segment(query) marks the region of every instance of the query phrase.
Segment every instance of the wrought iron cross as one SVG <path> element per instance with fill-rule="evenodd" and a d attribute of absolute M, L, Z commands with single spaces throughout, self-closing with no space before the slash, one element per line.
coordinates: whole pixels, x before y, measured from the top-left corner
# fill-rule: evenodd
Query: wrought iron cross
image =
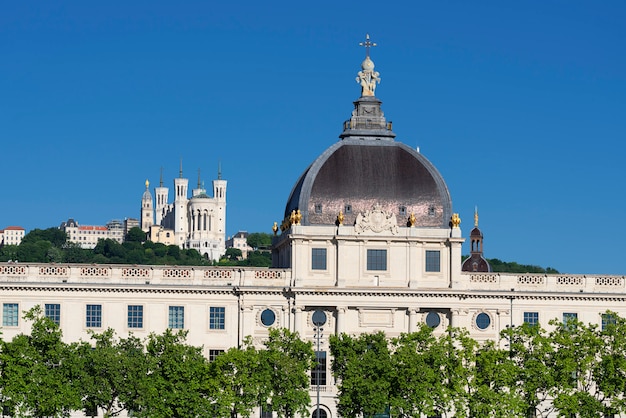
<path fill-rule="evenodd" d="M 369 57 L 370 55 L 370 47 L 375 47 L 378 45 L 375 43 L 370 42 L 370 39 L 369 34 L 366 34 L 366 41 L 364 42 L 360 42 L 359 45 L 365 47 L 366 49 L 366 57 Z"/>

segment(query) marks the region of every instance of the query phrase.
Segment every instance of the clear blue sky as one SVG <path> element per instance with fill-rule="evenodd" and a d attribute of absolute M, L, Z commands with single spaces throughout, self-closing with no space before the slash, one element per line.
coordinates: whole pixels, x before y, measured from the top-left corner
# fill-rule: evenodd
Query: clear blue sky
<path fill-rule="evenodd" d="M 454 211 L 460 213 L 464 237 L 471 231 L 474 207 L 478 205 L 486 257 L 552 267 L 567 273 L 625 274 L 626 88 L 626 4 L 622 1 L 344 2 L 334 1 L 307 2 L 147 1 L 4 2 L 0 10 L 0 228 L 16 224 L 28 229 L 54 227 L 71 217 L 83 224 L 104 224 L 111 219 L 138 218 L 146 178 L 156 187 L 163 166 L 166 185 L 171 187 L 182 157 L 185 177 L 195 186 L 199 168 L 208 188 L 221 162 L 223 178 L 228 180 L 227 235 L 240 230 L 269 232 L 273 221 L 280 222 L 290 189 L 305 167 L 336 140 L 361 91 L 355 78 L 365 51 L 357 46 L 367 32 L 378 45 L 371 53 L 382 80 L 376 92 L 400 142 L 417 147 L 440 170 L 450 189 Z"/>

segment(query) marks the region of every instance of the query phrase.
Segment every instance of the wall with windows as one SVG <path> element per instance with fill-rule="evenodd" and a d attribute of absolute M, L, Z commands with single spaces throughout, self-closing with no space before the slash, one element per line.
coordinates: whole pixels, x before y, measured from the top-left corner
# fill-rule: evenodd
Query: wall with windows
<path fill-rule="evenodd" d="M 323 311 L 327 320 L 319 328 L 320 358 L 326 358 L 326 365 L 313 371 L 311 395 L 314 400 L 318 381 L 321 393 L 321 406 L 328 416 L 336 418 L 335 402 L 336 388 L 330 370 L 328 338 L 334 334 L 384 331 L 389 337 L 416 330 L 421 322 L 430 325 L 436 334 L 442 334 L 449 325 L 467 328 L 472 337 L 480 341 L 493 339 L 503 346 L 508 342 L 499 339 L 500 332 L 508 326 L 537 321 L 546 329 L 551 318 L 563 321 L 574 316 L 586 323 L 606 324 L 612 320 L 603 313 L 609 309 L 626 317 L 626 277 L 615 276 L 473 273 L 465 272 L 452 275 L 450 285 L 433 287 L 420 283 L 413 289 L 408 277 L 377 284 L 356 278 L 347 285 L 332 284 L 338 276 L 335 268 L 343 263 L 357 263 L 339 258 L 334 240 L 317 236 L 294 244 L 294 248 L 305 254 L 302 277 L 287 269 L 151 266 L 0 263 L 0 296 L 3 338 L 9 339 L 21 332 L 30 332 L 29 324 L 22 319 L 24 312 L 39 304 L 47 316 L 59 323 L 66 341 L 89 340 L 89 330 L 101 332 L 110 327 L 120 335 L 133 334 L 143 339 L 151 332 L 161 333 L 167 328 L 188 330 L 188 343 L 204 347 L 204 354 L 210 359 L 239 344 L 248 336 L 260 347 L 272 327 L 284 327 L 296 332 L 316 346 L 318 333 L 312 317 L 316 311 Z M 444 275 L 447 269 L 445 259 L 452 251 L 431 243 L 416 243 L 404 245 L 406 255 L 420 256 L 419 264 L 406 260 L 410 266 L 421 265 L 418 282 L 426 277 Z M 366 239 L 345 241 L 359 254 L 359 271 L 367 272 L 367 249 L 378 249 Z M 426 272 L 426 251 L 431 248 L 444 248 L 440 253 L 441 272 Z M 324 252 L 312 250 L 326 248 L 326 271 L 322 270 Z M 378 258 L 369 266 L 385 267 Z M 395 261 L 387 257 L 387 269 Z"/>

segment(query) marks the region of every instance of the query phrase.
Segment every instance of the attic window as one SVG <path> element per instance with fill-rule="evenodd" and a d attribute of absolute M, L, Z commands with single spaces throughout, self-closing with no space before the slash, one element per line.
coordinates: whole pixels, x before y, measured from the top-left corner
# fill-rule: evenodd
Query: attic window
<path fill-rule="evenodd" d="M 345 205 L 344 209 L 344 213 L 347 214 L 351 214 L 352 212 L 352 206 L 350 205 Z"/>
<path fill-rule="evenodd" d="M 399 209 L 399 215 L 402 216 L 406 216 L 407 212 L 407 210 L 406 206 L 400 206 Z"/>
<path fill-rule="evenodd" d="M 428 208 L 428 216 L 435 216 L 435 208 L 432 206 Z"/>
<path fill-rule="evenodd" d="M 315 213 L 318 214 L 322 214 L 322 205 L 320 204 L 316 204 L 315 207 Z"/>

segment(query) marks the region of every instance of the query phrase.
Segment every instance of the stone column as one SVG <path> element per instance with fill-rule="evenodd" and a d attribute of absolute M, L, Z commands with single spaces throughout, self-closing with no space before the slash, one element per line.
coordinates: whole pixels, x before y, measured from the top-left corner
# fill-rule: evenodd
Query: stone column
<path fill-rule="evenodd" d="M 298 332 L 302 338 L 303 335 L 303 326 L 302 322 L 303 312 L 303 308 L 300 306 L 295 306 L 294 309 L 294 324 L 293 328 L 294 332 Z"/>
<path fill-rule="evenodd" d="M 416 308 L 409 308 L 408 311 L 409 318 L 408 323 L 408 332 L 411 333 L 416 331 L 417 327 L 417 319 L 418 309 Z"/>
<path fill-rule="evenodd" d="M 345 332 L 345 323 L 346 317 L 347 307 L 337 307 L 337 311 L 336 330 L 336 334 L 339 335 L 343 332 Z"/>

